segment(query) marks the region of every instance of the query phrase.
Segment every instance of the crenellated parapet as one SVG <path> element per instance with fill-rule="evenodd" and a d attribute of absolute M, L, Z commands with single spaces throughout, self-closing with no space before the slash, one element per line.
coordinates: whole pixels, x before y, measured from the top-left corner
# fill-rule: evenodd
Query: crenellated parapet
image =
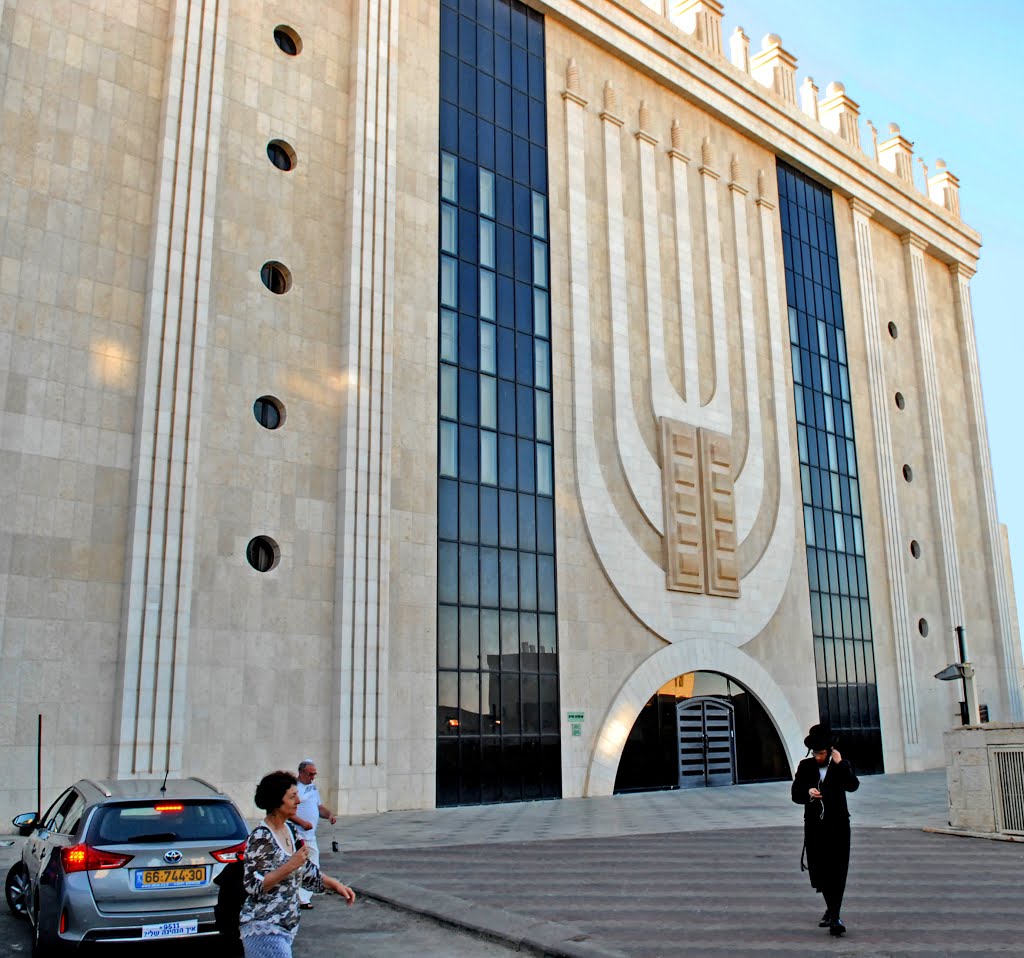
<path fill-rule="evenodd" d="M 860 107 L 846 92 L 844 84 L 837 82 L 829 83 L 822 98 L 812 77 L 804 77 L 798 88 L 796 80 L 797 58 L 785 49 L 778 34 L 768 34 L 762 39 L 762 49 L 751 57 L 749 39 L 742 26 L 736 26 L 729 37 L 728 59 L 732 66 L 787 103 L 792 104 L 810 121 L 818 122 L 841 140 L 858 150 L 862 150 L 902 182 L 914 185 L 913 164 L 913 144 L 901 136 L 897 124 L 890 124 L 890 137 L 879 143 L 878 131 L 870 120 L 865 120 L 871 132 L 870 146 L 862 148 L 860 133 Z M 696 40 L 699 46 L 722 56 L 722 26 L 724 7 L 718 0 L 669 0 L 665 8 L 668 19 Z M 927 165 L 919 159 L 924 171 L 925 196 L 959 220 L 959 182 L 942 161 L 936 161 L 937 174 L 929 176 Z"/>
<path fill-rule="evenodd" d="M 782 47 L 781 37 L 774 34 L 767 34 L 762 40 L 762 49 L 750 60 L 750 72 L 754 79 L 787 102 L 794 104 L 797 102 L 795 80 L 797 59 Z"/>
<path fill-rule="evenodd" d="M 668 15 L 670 20 L 692 36 L 703 46 L 717 55 L 722 55 L 721 25 L 723 14 L 723 5 L 717 0 L 671 0 L 668 6 Z"/>
<path fill-rule="evenodd" d="M 881 165 L 902 180 L 909 183 L 913 183 L 913 144 L 903 137 L 899 125 L 890 122 L 889 127 L 890 138 L 878 145 L 878 158 Z"/>

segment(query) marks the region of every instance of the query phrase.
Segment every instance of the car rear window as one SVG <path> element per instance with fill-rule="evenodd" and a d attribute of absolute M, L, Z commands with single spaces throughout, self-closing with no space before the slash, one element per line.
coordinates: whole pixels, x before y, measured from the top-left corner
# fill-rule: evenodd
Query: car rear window
<path fill-rule="evenodd" d="M 95 845 L 160 843 L 170 841 L 191 841 L 229 842 L 244 840 L 248 833 L 245 823 L 233 805 L 226 801 L 188 800 L 162 800 L 103 805 L 99 808 L 89 829 L 89 842 Z"/>

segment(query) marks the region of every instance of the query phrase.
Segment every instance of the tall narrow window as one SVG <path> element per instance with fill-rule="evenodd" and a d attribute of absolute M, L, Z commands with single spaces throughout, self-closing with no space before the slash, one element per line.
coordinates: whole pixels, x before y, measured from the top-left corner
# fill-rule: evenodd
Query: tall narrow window
<path fill-rule="evenodd" d="M 558 654 L 555 559 L 549 242 L 543 16 L 517 0 L 440 0 L 441 66 L 439 224 L 439 464 L 438 493 L 437 802 L 438 806 L 559 797 L 561 792 Z"/>
<path fill-rule="evenodd" d="M 841 750 L 864 772 L 882 772 L 883 766 L 873 640 L 841 294 L 831 193 L 812 179 L 779 162 L 778 177 L 802 491 L 804 524 L 819 712 L 842 737 Z"/>

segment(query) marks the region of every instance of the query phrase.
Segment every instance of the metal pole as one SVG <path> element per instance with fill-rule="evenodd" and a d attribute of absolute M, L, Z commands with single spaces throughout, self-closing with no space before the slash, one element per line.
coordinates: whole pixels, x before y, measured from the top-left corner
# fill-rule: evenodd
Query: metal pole
<path fill-rule="evenodd" d="M 968 725 L 981 725 L 980 713 L 974 682 L 974 673 L 968 658 L 965 635 L 965 630 L 963 626 L 956 626 L 955 630 L 957 637 L 960 662 L 964 668 L 962 674 L 962 684 L 967 721 Z"/>

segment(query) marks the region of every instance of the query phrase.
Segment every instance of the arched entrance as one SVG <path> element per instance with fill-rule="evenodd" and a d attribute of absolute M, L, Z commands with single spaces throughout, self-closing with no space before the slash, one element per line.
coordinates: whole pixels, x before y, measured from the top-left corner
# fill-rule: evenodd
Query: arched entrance
<path fill-rule="evenodd" d="M 788 779 L 790 772 L 787 754 L 772 719 L 756 697 L 736 679 L 718 672 L 696 671 L 677 676 L 659 688 L 639 713 L 622 749 L 614 786 L 614 792 L 703 787 Z"/>

